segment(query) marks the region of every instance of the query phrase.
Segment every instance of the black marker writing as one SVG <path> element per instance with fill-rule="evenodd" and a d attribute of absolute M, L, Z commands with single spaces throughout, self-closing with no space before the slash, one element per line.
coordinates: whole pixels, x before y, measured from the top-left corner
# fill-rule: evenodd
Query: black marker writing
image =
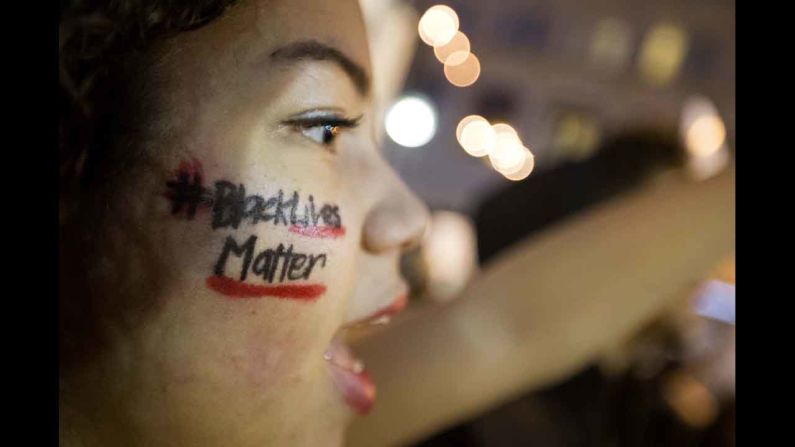
<path fill-rule="evenodd" d="M 255 255 L 257 236 L 251 235 L 244 243 L 240 244 L 231 236 L 227 237 L 220 255 L 215 265 L 214 274 L 218 276 L 226 276 L 226 268 L 230 260 L 230 255 L 241 260 L 239 280 L 244 282 L 248 276 L 249 272 L 261 277 L 267 283 L 281 283 L 287 280 L 293 281 L 303 279 L 308 280 L 316 267 L 325 268 L 327 258 L 326 254 L 304 254 L 295 252 L 292 244 L 286 247 L 281 243 L 275 248 L 268 248 Z"/>

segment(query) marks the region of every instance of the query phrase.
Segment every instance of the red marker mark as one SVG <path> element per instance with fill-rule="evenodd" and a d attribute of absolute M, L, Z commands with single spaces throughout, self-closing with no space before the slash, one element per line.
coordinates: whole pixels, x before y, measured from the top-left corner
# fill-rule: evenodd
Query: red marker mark
<path fill-rule="evenodd" d="M 223 276 L 214 275 L 207 278 L 206 283 L 209 288 L 231 298 L 252 298 L 273 297 L 287 299 L 292 299 L 306 301 L 313 301 L 320 297 L 326 290 L 326 286 L 321 284 L 291 285 L 283 285 L 271 286 L 248 284 Z"/>
<path fill-rule="evenodd" d="M 289 228 L 289 232 L 296 233 L 307 237 L 323 239 L 326 238 L 338 238 L 345 235 L 345 227 L 341 226 L 340 227 L 324 226 L 311 226 L 293 225 Z"/>
<path fill-rule="evenodd" d="M 181 160 L 177 169 L 174 173 L 175 177 L 182 173 L 186 174 L 192 177 L 197 176 L 203 179 L 204 175 L 203 168 L 201 161 L 194 157 L 188 160 Z"/>
<path fill-rule="evenodd" d="M 167 190 L 164 195 L 167 199 L 171 201 L 171 211 L 172 215 L 184 214 L 188 219 L 193 219 L 198 211 L 209 210 L 211 205 L 212 197 L 211 192 L 204 187 L 203 182 L 204 176 L 201 162 L 195 158 L 181 161 L 178 167 L 173 173 L 173 179 L 166 182 Z"/>

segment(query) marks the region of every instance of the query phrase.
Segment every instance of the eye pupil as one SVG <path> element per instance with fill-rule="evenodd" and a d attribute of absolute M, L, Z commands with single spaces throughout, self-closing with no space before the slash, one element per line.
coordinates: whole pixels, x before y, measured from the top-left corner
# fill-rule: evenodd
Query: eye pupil
<path fill-rule="evenodd" d="M 323 143 L 326 144 L 330 143 L 338 133 L 339 131 L 338 126 L 328 125 L 324 125 L 323 128 Z"/>

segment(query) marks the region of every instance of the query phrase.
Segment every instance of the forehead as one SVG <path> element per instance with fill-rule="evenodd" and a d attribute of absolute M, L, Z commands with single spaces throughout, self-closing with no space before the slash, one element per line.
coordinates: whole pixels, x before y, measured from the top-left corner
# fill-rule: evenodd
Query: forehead
<path fill-rule="evenodd" d="M 370 63 L 365 26 L 358 0 L 241 0 L 220 19 L 210 25 L 213 39 L 217 45 L 223 41 L 242 59 L 253 61 L 292 42 L 314 40 L 337 49 L 370 73 Z"/>

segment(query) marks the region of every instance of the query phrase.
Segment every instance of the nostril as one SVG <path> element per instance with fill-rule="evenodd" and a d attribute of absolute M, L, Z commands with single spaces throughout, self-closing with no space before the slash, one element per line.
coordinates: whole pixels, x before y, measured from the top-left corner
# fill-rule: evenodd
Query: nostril
<path fill-rule="evenodd" d="M 401 252 L 402 251 L 409 251 L 413 249 L 418 247 L 420 245 L 421 239 L 419 238 L 413 238 L 411 239 L 406 241 L 400 245 Z"/>
<path fill-rule="evenodd" d="M 415 208 L 415 211 L 407 213 L 405 217 L 405 226 L 402 231 L 402 240 L 399 246 L 402 251 L 407 251 L 416 248 L 420 246 L 429 228 L 429 214 L 423 205 L 417 201 L 419 206 Z"/>
<path fill-rule="evenodd" d="M 430 229 L 429 220 L 425 212 L 425 217 L 418 226 L 418 229 L 412 231 L 412 235 L 410 239 L 404 242 L 402 249 L 408 250 L 416 248 L 420 246 L 425 238 Z"/>

